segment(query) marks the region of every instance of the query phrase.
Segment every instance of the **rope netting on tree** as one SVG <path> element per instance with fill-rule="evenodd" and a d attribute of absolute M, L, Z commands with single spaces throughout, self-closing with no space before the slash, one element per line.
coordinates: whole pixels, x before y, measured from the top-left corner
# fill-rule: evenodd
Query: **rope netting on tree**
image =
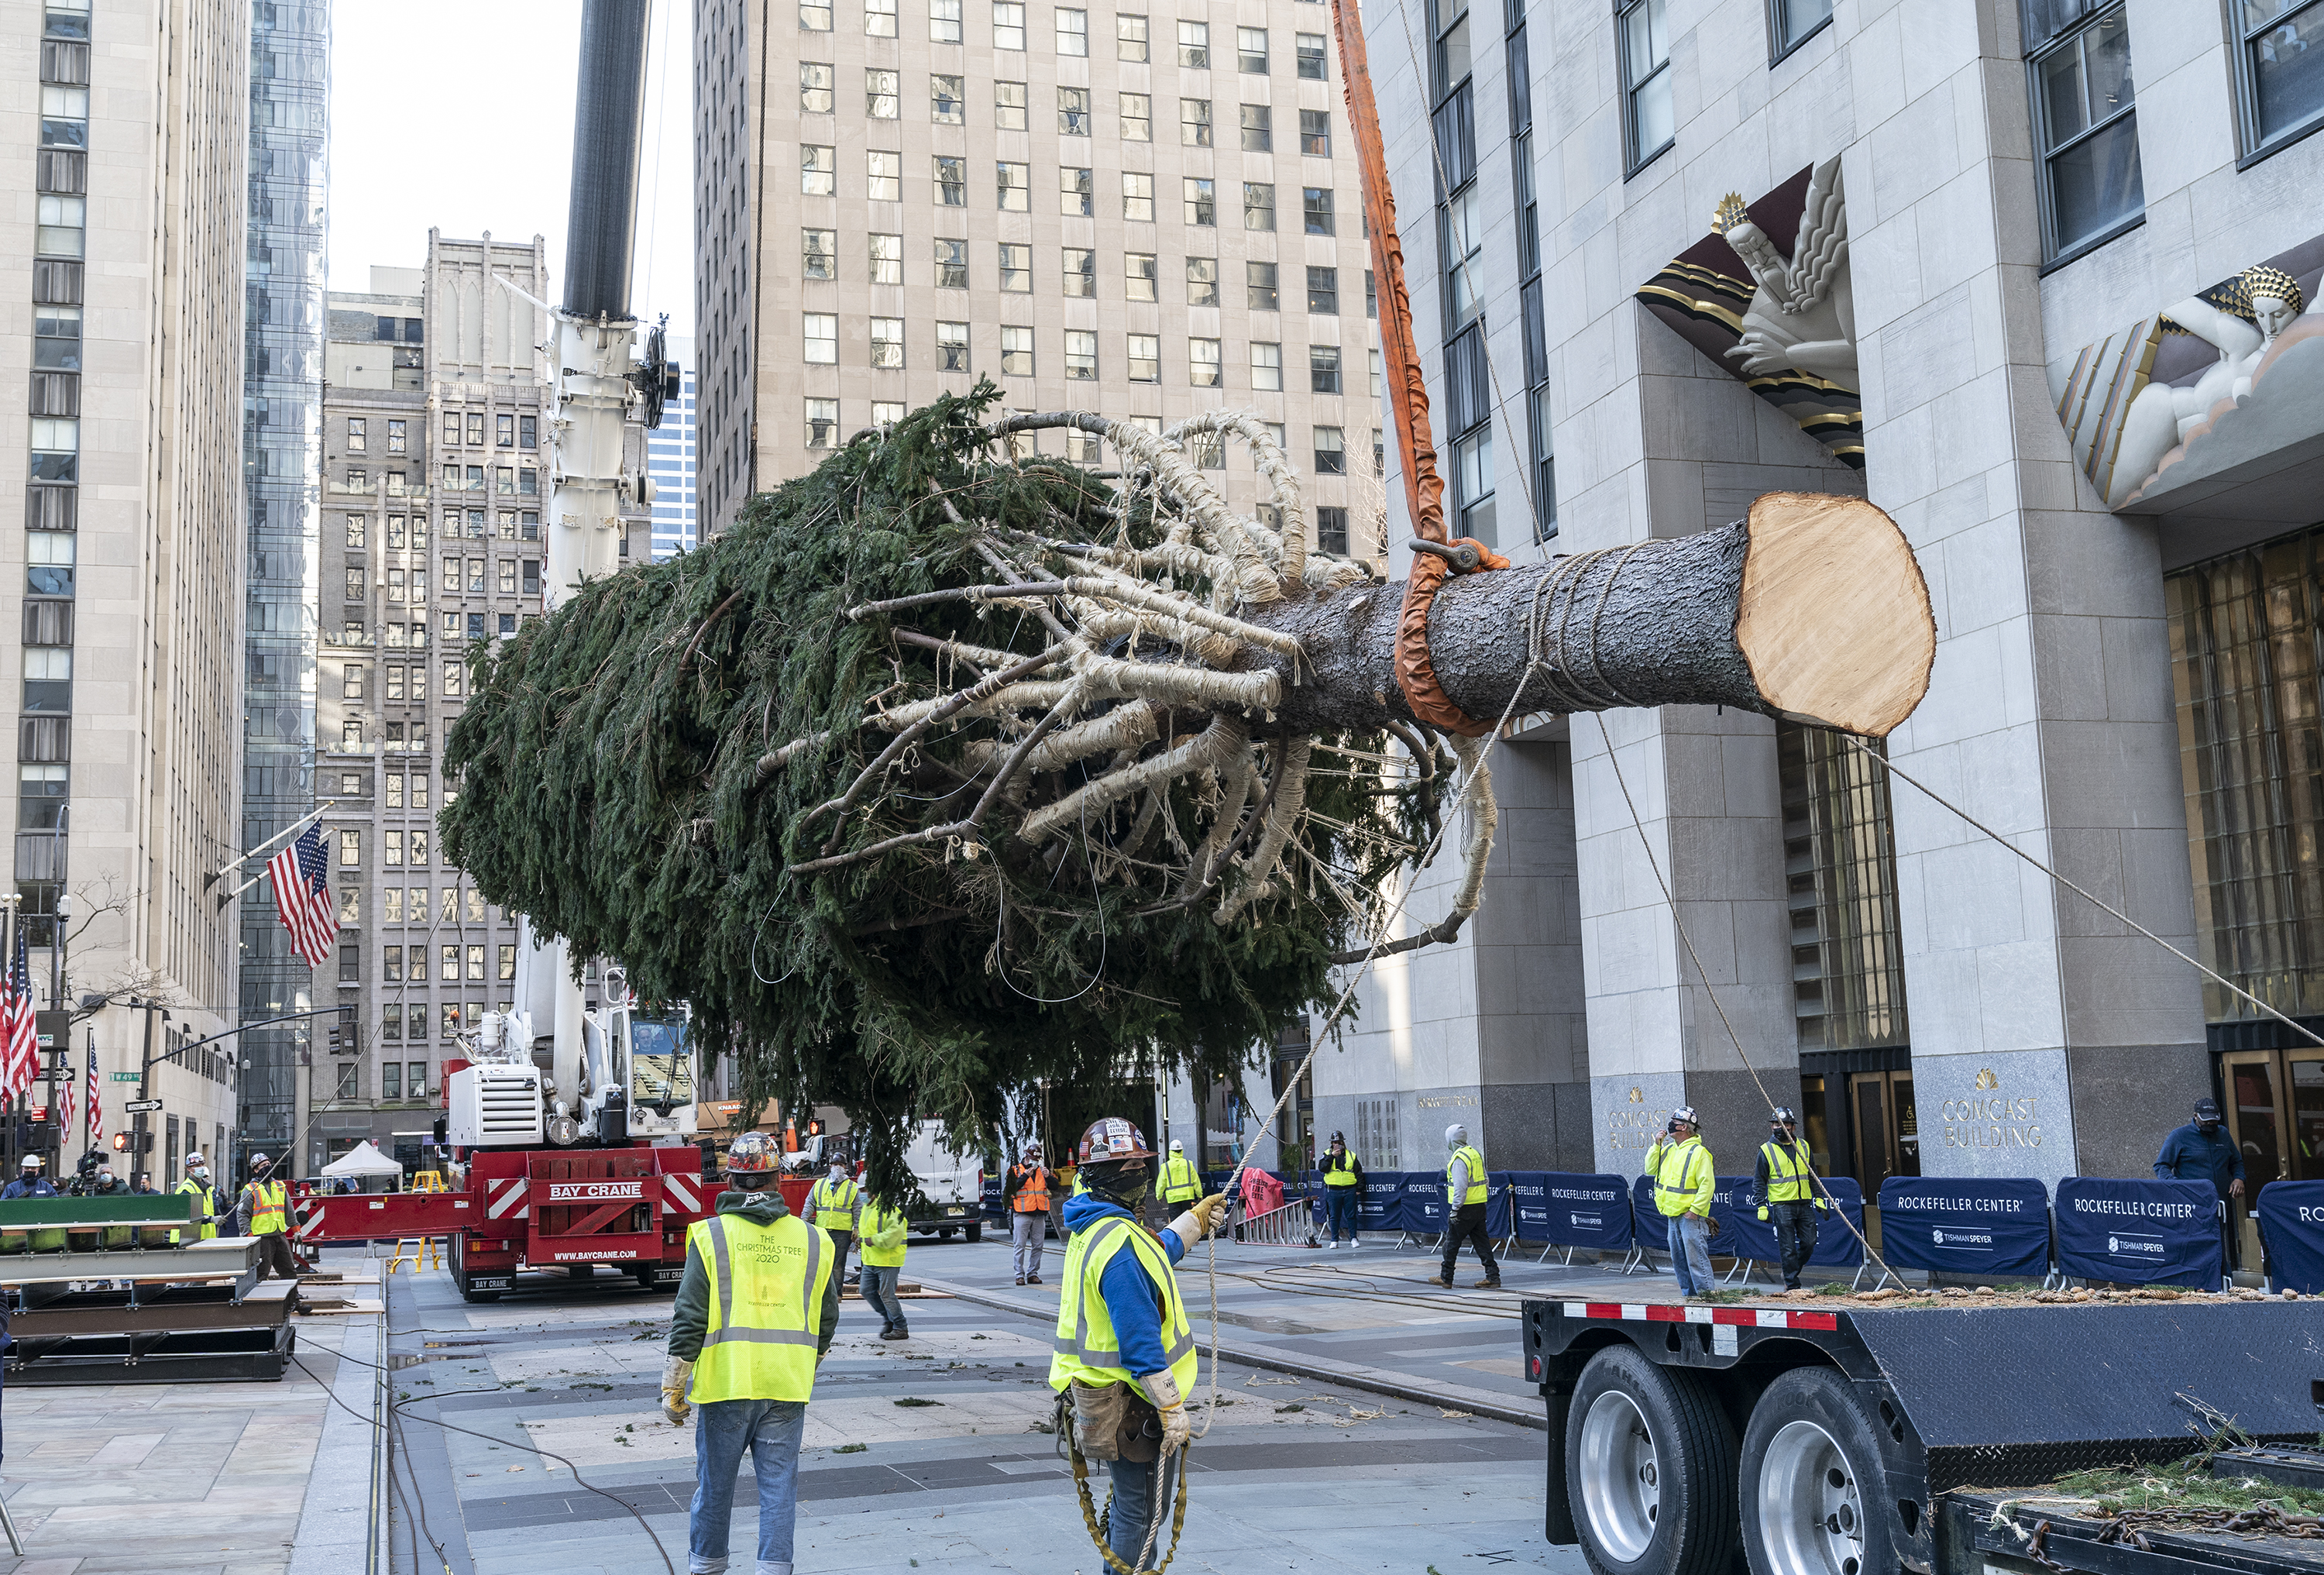
<path fill-rule="evenodd" d="M 460 792 L 443 815 L 447 851 L 487 896 L 586 954 L 620 958 L 642 995 L 691 1001 L 703 1048 L 739 1052 L 745 1098 L 837 1104 L 870 1133 L 875 1179 L 893 1163 L 907 1122 L 936 1117 L 964 1138 L 992 1130 L 1009 1088 L 1194 1070 L 1228 1073 L 1293 1016 L 1330 1002 L 1329 968 L 1360 953 L 1462 783 L 1462 870 L 1445 915 L 1382 950 L 1448 941 L 1479 901 L 1496 817 L 1484 746 L 1441 718 L 1714 702 L 1884 733 L 1925 685 L 1926 592 L 1893 524 L 1858 500 L 1774 493 L 1726 530 L 1521 567 L 1432 577 L 1424 598 L 1376 584 L 1363 565 L 1313 548 L 1300 480 L 1257 417 L 1211 411 L 1163 432 L 1085 411 L 1001 417 L 990 384 L 857 438 L 814 472 L 759 497 L 703 550 L 583 585 L 556 612 L 474 658 L 472 696 L 447 746 Z M 1089 467 L 1018 450 L 1030 433 L 1074 429 L 1102 456 Z M 1418 641 L 1443 686 L 1416 707 L 1404 692 Z M 1230 498 L 1226 477 L 1253 478 L 1267 500 Z M 1223 443 L 1251 463 L 1210 464 Z"/>

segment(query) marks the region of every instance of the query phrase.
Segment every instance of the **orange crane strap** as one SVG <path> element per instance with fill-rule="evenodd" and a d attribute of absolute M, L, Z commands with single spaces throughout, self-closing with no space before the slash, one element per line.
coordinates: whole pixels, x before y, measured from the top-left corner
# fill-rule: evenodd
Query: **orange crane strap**
<path fill-rule="evenodd" d="M 1342 57 L 1343 90 L 1360 171 L 1366 224 L 1374 262 L 1384 373 L 1401 461 L 1408 512 L 1416 534 L 1424 540 L 1446 544 L 1442 480 L 1436 469 L 1425 378 L 1414 334 L 1391 186 L 1388 180 L 1360 12 L 1343 0 L 1332 0 L 1333 19 Z M 1426 638 L 1429 605 L 1452 567 L 1434 554 L 1416 554 L 1405 590 L 1394 655 L 1396 678 L 1413 714 L 1425 723 L 1465 737 L 1482 736 L 1493 724 L 1469 717 L 1445 693 L 1433 666 Z M 1506 569 L 1509 561 L 1471 539 L 1479 551 L 1481 569 Z"/>

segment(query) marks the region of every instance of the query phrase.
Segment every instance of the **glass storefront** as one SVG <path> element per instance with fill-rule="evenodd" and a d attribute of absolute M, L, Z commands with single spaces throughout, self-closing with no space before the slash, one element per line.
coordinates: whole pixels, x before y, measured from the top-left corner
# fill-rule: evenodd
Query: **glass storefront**
<path fill-rule="evenodd" d="M 1904 1045 L 1909 1039 L 1888 786 L 1885 771 L 1828 730 L 1780 722 L 1776 728 L 1797 1041 L 1802 1053 Z"/>

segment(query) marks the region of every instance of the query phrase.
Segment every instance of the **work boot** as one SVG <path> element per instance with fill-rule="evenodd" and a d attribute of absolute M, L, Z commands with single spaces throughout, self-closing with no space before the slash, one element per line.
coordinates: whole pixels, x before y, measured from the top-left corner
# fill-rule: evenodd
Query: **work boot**
<path fill-rule="evenodd" d="M 1038 1274 L 1028 1276 L 1026 1283 L 1029 1285 L 1038 1285 L 1044 1283 Z"/>
<path fill-rule="evenodd" d="M 908 1330 L 900 1327 L 883 1331 L 880 1338 L 885 1340 L 902 1340 L 909 1338 Z"/>
<path fill-rule="evenodd" d="M 1445 1288 L 1454 1288 L 1454 1283 L 1449 1270 L 1437 1276 L 1432 1276 L 1425 1282 Z"/>
<path fill-rule="evenodd" d="M 1501 1281 L 1497 1277 L 1480 1279 L 1473 1284 L 1471 1288 L 1490 1289 L 1497 1289 L 1501 1287 Z"/>
<path fill-rule="evenodd" d="M 1024 1286 L 1027 1283 L 1027 1277 L 1021 1274 L 1016 1276 L 1014 1284 L 1018 1286 Z"/>

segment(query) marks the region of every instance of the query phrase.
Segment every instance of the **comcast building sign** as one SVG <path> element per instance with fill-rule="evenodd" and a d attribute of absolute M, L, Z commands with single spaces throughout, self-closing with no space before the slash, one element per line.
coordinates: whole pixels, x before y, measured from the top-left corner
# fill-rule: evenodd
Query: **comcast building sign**
<path fill-rule="evenodd" d="M 2042 1098 L 2030 1094 L 2014 1095 L 2002 1088 L 1999 1077 L 1990 1069 L 1978 1071 L 1972 1090 L 1966 1096 L 1944 1101 L 1940 1110 L 1942 1144 L 1948 1147 L 1978 1150 L 2040 1148 L 2043 1140 L 2040 1110 Z"/>

